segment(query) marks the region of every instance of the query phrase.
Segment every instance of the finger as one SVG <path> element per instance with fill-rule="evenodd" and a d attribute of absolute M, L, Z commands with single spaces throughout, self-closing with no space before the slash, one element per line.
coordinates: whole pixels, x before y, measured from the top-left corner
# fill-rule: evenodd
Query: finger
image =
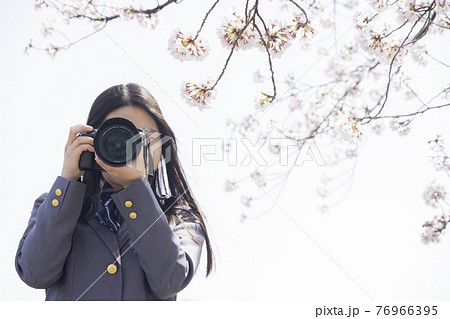
<path fill-rule="evenodd" d="M 112 173 L 114 173 L 115 169 L 115 167 L 110 166 L 105 163 L 96 155 L 95 150 L 94 152 L 95 156 L 95 160 L 98 164 L 101 167 L 106 171 L 111 174 Z"/>
<path fill-rule="evenodd" d="M 147 133 L 146 137 L 150 140 L 152 144 L 157 141 L 160 141 L 161 139 L 161 137 L 162 133 L 157 131 L 149 131 L 151 132 Z"/>
<path fill-rule="evenodd" d="M 101 168 L 107 172 L 110 170 L 106 167 L 106 163 L 105 165 L 104 162 L 100 160 L 97 156 L 95 156 L 95 160 L 96 162 Z"/>
<path fill-rule="evenodd" d="M 98 157 L 94 149 L 95 159 L 95 161 L 103 168 L 105 169 L 106 164 Z"/>
<path fill-rule="evenodd" d="M 69 133 L 68 140 L 66 144 L 66 148 L 73 144 L 73 143 L 77 137 L 77 134 L 83 132 L 83 131 L 87 131 L 89 132 L 93 130 L 93 127 L 88 125 L 80 124 L 73 126 L 70 128 Z"/>
<path fill-rule="evenodd" d="M 79 146 L 81 144 L 88 144 L 93 145 L 93 139 L 92 137 L 84 136 L 78 136 L 73 143 L 69 146 L 68 151 L 72 150 Z"/>
<path fill-rule="evenodd" d="M 83 151 L 87 151 L 94 152 L 94 147 L 92 145 L 88 144 L 82 144 L 77 147 L 77 148 L 73 150 L 73 156 L 76 156 L 78 159 Z"/>

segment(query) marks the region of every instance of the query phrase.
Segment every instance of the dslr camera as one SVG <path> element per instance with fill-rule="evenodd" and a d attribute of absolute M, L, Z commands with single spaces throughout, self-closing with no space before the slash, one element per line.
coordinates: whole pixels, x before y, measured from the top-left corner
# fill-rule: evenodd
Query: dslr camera
<path fill-rule="evenodd" d="M 114 117 L 103 122 L 100 127 L 89 132 L 85 131 L 78 134 L 78 136 L 88 136 L 93 138 L 95 152 L 102 161 L 109 166 L 118 167 L 129 165 L 138 157 L 141 151 L 143 151 L 144 160 L 149 169 L 148 173 L 149 177 L 154 175 L 153 164 L 153 159 L 150 150 L 150 140 L 146 135 L 147 131 L 136 127 L 132 122 L 127 119 L 119 117 Z M 79 169 L 83 171 L 105 171 L 95 160 L 95 153 L 88 151 L 83 151 L 80 157 L 79 164 Z"/>

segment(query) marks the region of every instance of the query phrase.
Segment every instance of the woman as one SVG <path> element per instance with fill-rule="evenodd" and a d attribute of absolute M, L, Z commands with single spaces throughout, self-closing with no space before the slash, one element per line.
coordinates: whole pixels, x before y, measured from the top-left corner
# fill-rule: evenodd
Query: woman
<path fill-rule="evenodd" d="M 80 124 L 71 128 L 66 146 L 62 171 L 48 193 L 41 194 L 35 201 L 27 227 L 20 241 L 15 260 L 15 267 L 21 279 L 29 286 L 40 289 L 46 289 L 46 300 L 176 300 L 177 293 L 186 287 L 192 279 L 199 265 L 203 243 L 206 242 L 207 258 L 207 276 L 211 273 L 213 259 L 211 245 L 205 225 L 205 219 L 185 179 L 178 157 L 175 136 L 166 122 L 156 101 L 146 89 L 135 83 L 110 87 L 99 95 L 92 105 L 86 125 Z M 154 175 L 148 175 L 150 167 L 145 166 L 143 150 L 130 166 L 114 167 L 107 165 L 98 158 L 93 145 L 93 137 L 77 135 L 83 131 L 88 132 L 99 127 L 104 121 L 114 117 L 129 119 L 138 129 L 147 129 L 154 166 Z M 80 154 L 85 151 L 94 152 L 97 164 L 106 171 L 79 170 Z"/>

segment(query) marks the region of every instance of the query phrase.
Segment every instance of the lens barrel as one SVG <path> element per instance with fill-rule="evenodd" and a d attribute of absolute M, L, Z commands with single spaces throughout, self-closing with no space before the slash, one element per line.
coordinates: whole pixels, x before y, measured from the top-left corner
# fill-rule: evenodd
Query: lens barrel
<path fill-rule="evenodd" d="M 124 118 L 116 117 L 104 121 L 97 131 L 94 138 L 94 147 L 98 157 L 105 163 L 108 165 L 118 167 L 127 165 L 136 159 L 140 152 L 142 147 L 142 137 L 139 131 L 132 122 Z"/>

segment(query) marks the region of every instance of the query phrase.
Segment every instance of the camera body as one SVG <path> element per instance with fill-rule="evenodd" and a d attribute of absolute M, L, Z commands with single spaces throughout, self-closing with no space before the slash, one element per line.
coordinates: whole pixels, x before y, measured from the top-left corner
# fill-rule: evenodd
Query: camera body
<path fill-rule="evenodd" d="M 89 132 L 85 131 L 78 134 L 78 136 L 85 136 L 92 137 L 94 141 L 94 148 L 97 155 L 104 163 L 110 166 L 119 167 L 128 165 L 137 158 L 141 151 L 144 151 L 144 159 L 148 167 L 148 176 L 154 176 L 153 161 L 150 149 L 150 139 L 146 137 L 146 133 L 142 129 L 138 129 L 132 122 L 127 119 L 119 117 L 114 117 L 103 122 L 100 127 Z M 95 153 L 88 151 L 83 151 L 80 157 L 79 164 L 79 169 L 83 171 L 105 171 L 95 160 Z"/>

